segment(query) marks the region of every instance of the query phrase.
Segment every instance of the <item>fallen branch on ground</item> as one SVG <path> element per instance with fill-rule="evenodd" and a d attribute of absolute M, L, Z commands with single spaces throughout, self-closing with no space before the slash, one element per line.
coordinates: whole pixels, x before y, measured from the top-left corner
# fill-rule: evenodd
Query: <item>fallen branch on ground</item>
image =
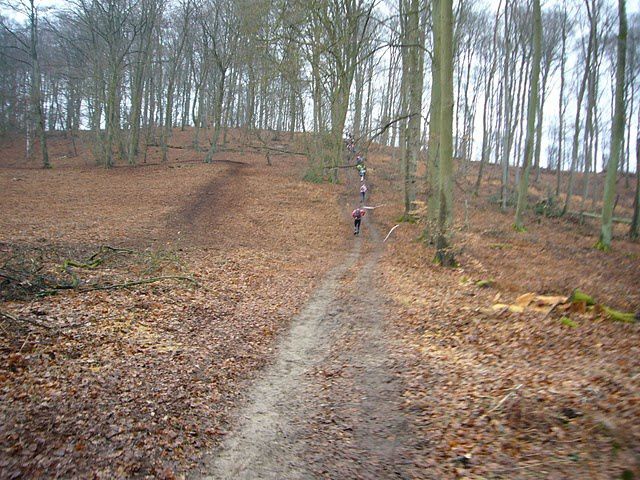
<path fill-rule="evenodd" d="M 510 398 L 516 394 L 519 389 L 523 386 L 523 384 L 519 384 L 515 387 L 497 403 L 494 407 L 484 414 L 484 416 L 487 416 L 493 412 L 498 409 Z"/>
<path fill-rule="evenodd" d="M 582 218 L 585 217 L 589 218 L 600 219 L 603 215 L 599 213 L 570 211 L 566 213 L 569 215 Z M 612 217 L 612 222 L 616 223 L 620 223 L 630 225 L 632 221 L 631 219 L 622 217 Z"/>
<path fill-rule="evenodd" d="M 131 254 L 135 252 L 134 251 L 130 249 L 114 247 L 107 245 L 102 245 L 99 250 L 99 251 L 94 254 L 90 257 L 89 256 L 89 260 L 92 260 L 100 254 L 105 252 L 106 251 L 110 251 L 116 253 L 127 253 Z"/>
<path fill-rule="evenodd" d="M 355 168 L 355 165 L 337 165 L 339 166 L 326 167 L 327 170 L 337 169 L 344 168 Z"/>
<path fill-rule="evenodd" d="M 558 299 L 557 301 L 553 303 L 553 304 L 546 314 L 544 315 L 543 319 L 546 319 L 557 307 L 563 303 L 562 299 Z"/>
<path fill-rule="evenodd" d="M 386 236 L 383 241 L 383 243 L 386 242 L 386 241 L 394 230 L 400 226 L 400 224 L 399 224 L 397 225 L 396 225 L 390 230 Z"/>
<path fill-rule="evenodd" d="M 128 288 L 134 286 L 159 282 L 166 280 L 180 280 L 187 281 L 199 287 L 203 286 L 193 278 L 186 276 L 161 276 L 118 284 L 105 285 L 93 284 L 90 285 L 77 287 L 77 290 L 81 292 L 85 292 L 97 290 L 109 290 L 123 288 Z M 61 289 L 69 289 L 69 286 L 61 286 Z"/>
<path fill-rule="evenodd" d="M 72 259 L 68 259 L 63 262 L 62 268 L 65 270 L 69 267 L 92 269 L 96 268 L 102 264 L 104 259 L 100 257 L 103 254 L 108 251 L 116 253 L 124 253 L 131 254 L 135 252 L 129 249 L 119 248 L 106 245 L 102 245 L 99 250 L 92 255 L 85 261 L 77 261 Z"/>
<path fill-rule="evenodd" d="M 387 204 L 379 204 L 381 205 L 371 206 L 363 206 L 362 208 L 369 210 L 374 210 L 374 209 L 382 207 L 386 205 Z"/>
<path fill-rule="evenodd" d="M 16 282 L 17 282 L 21 281 L 19 280 L 13 276 L 10 275 L 2 271 L 0 271 L 0 277 Z"/>
<path fill-rule="evenodd" d="M 14 322 L 20 322 L 29 324 L 38 327 L 50 330 L 52 327 L 48 325 L 29 319 L 21 318 L 0 310 L 0 317 L 6 318 Z"/>

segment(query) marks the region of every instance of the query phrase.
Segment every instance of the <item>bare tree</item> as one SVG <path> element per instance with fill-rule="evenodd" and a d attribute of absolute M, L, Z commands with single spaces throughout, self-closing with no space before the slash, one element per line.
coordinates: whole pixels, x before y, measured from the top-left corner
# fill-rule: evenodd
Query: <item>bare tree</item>
<path fill-rule="evenodd" d="M 456 262 L 452 247 L 453 197 L 453 145 L 452 138 L 454 101 L 453 96 L 453 11 L 452 0 L 441 0 L 437 20 L 441 37 L 439 56 L 441 61 L 440 79 L 441 91 L 439 159 L 439 199 L 438 232 L 436 240 L 436 261 L 443 266 L 454 266 Z"/>
<path fill-rule="evenodd" d="M 627 30 L 626 7 L 625 0 L 618 0 L 618 7 L 619 25 L 617 47 L 617 55 L 615 79 L 615 107 L 612 121 L 611 144 L 611 154 L 607 170 L 603 201 L 601 231 L 597 247 L 605 251 L 611 249 L 612 231 L 612 226 L 617 169 L 622 152 L 624 133 L 624 119 L 625 113 L 624 98 Z"/>
<path fill-rule="evenodd" d="M 529 172 L 534 151 L 534 143 L 536 116 L 539 105 L 539 87 L 540 65 L 542 53 L 542 26 L 540 0 L 533 0 L 533 54 L 531 78 L 531 86 L 528 103 L 527 124 L 527 130 L 523 166 L 523 173 L 520 179 L 518 198 L 515 216 L 515 228 L 522 231 L 524 228 L 522 217 L 523 212 L 526 206 L 529 175 Z"/>
<path fill-rule="evenodd" d="M 10 29 L 4 21 L 0 22 L 0 27 L 10 34 L 17 42 L 18 46 L 28 53 L 30 69 L 30 96 L 32 125 L 35 125 L 37 136 L 39 140 L 41 152 L 43 168 L 47 169 L 51 167 L 49 158 L 45 127 L 45 113 L 43 108 L 43 104 L 41 86 L 41 68 L 39 58 L 39 9 L 34 0 L 20 0 L 13 2 L 3 2 L 3 4 L 25 15 L 28 20 L 28 39 Z"/>
<path fill-rule="evenodd" d="M 415 175 L 420 149 L 420 130 L 422 105 L 423 73 L 424 18 L 421 14 L 418 0 L 401 0 L 401 14 L 405 11 L 406 21 L 401 23 L 406 30 L 403 36 L 406 44 L 403 48 L 403 54 L 406 58 L 406 62 L 404 62 L 403 81 L 406 81 L 408 98 L 406 102 L 408 120 L 405 138 L 406 146 L 403 161 L 404 187 L 404 215 L 409 216 L 415 197 Z"/>
<path fill-rule="evenodd" d="M 216 67 L 216 73 L 215 96 L 213 106 L 213 132 L 210 147 L 205 158 L 205 162 L 211 162 L 213 155 L 218 151 L 223 115 L 223 104 L 228 71 L 231 65 L 238 41 L 238 18 L 235 6 L 230 0 L 211 2 L 201 16 L 201 21 L 203 32 L 207 37 L 210 43 L 209 53 Z"/>

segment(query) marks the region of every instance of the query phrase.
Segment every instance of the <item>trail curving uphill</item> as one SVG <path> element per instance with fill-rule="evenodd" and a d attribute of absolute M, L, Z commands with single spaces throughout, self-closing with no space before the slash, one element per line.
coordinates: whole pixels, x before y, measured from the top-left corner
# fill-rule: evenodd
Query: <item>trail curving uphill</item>
<path fill-rule="evenodd" d="M 381 251 L 380 237 L 370 218 L 365 227 L 371 239 L 355 238 L 353 247 L 343 262 L 331 271 L 297 316 L 279 344 L 275 361 L 247 392 L 245 404 L 235 415 L 235 425 L 219 450 L 210 454 L 203 471 L 192 477 L 198 479 L 272 479 L 287 480 L 317 478 L 406 478 L 403 472 L 407 463 L 404 452 L 410 441 L 400 406 L 402 386 L 394 372 L 396 365 L 388 356 L 391 341 L 385 333 L 386 324 L 382 299 L 373 286 L 373 276 Z"/>

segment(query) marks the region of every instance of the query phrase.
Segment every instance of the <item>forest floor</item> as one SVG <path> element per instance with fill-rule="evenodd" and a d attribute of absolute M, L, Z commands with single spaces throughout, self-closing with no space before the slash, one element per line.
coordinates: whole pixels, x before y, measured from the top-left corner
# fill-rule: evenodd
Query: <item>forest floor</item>
<path fill-rule="evenodd" d="M 495 189 L 491 168 L 479 198 L 469 194 L 473 171 L 458 176 L 456 246 L 460 268 L 447 270 L 432 264 L 433 248 L 417 241 L 424 225 L 402 223 L 383 244 L 382 240 L 402 213 L 397 164 L 384 149 L 371 154 L 367 162 L 371 204 L 386 204 L 366 216 L 361 237 L 352 236 L 350 212 L 357 203 L 356 172 L 347 171 L 340 186 L 302 182 L 306 164 L 303 156 L 271 154 L 271 163 L 234 137 L 234 148 L 218 153 L 210 165 L 201 164 L 204 154 L 190 149 L 191 132 L 175 132 L 169 163 L 158 162 L 158 151 L 150 150 L 147 164 L 106 170 L 93 166 L 82 144 L 79 158 L 69 156 L 69 142 L 61 137 L 52 143 L 53 169 L 46 172 L 20 160 L 20 144 L 7 141 L 0 154 L 0 282 L 0 478 L 526 478 L 623 478 L 640 475 L 640 324 L 612 322 L 597 308 L 534 308 L 533 295 L 567 296 L 577 287 L 617 310 L 640 312 L 640 245 L 626 241 L 619 230 L 611 253 L 594 250 L 597 226 L 528 214 L 526 233 L 512 231 L 512 214 L 503 214 L 488 199 Z M 270 147 L 302 151 L 300 145 L 270 138 Z M 534 192 L 554 182 L 544 174 Z M 629 195 L 621 196 L 619 209 L 624 215 Z"/>

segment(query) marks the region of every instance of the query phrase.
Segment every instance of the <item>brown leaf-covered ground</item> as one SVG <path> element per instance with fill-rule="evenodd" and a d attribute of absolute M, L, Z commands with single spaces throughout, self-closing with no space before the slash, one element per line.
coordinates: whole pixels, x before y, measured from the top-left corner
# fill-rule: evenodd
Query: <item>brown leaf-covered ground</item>
<path fill-rule="evenodd" d="M 620 478 L 624 471 L 640 473 L 640 325 L 614 322 L 588 314 L 554 312 L 546 317 L 544 313 L 497 311 L 490 308 L 495 302 L 510 303 L 526 292 L 568 296 L 576 287 L 589 293 L 600 302 L 625 311 L 640 312 L 640 246 L 625 239 L 626 228 L 617 228 L 613 251 L 607 254 L 593 248 L 598 234 L 598 222 L 586 225 L 528 214 L 525 234 L 513 231 L 513 210 L 503 214 L 488 201 L 500 186 L 495 180 L 481 190 L 479 199 L 470 194 L 476 171 L 457 176 L 455 242 L 460 269 L 445 270 L 433 264 L 434 250 L 416 242 L 425 225 L 401 224 L 388 246 L 377 284 L 388 293 L 398 334 L 402 337 L 411 368 L 402 373 L 406 381 L 405 408 L 414 418 L 415 435 L 423 440 L 420 457 L 427 478 Z M 633 191 L 618 183 L 623 201 L 618 212 L 629 215 Z M 403 211 L 398 207 L 383 211 L 387 231 Z M 536 190 L 546 192 L 555 183 L 552 175 L 544 174 Z M 386 161 L 379 161 L 379 177 L 393 178 Z M 573 328 L 559 321 L 567 314 L 578 324 Z M 389 183 L 388 194 L 398 206 L 400 198 Z M 479 279 L 493 282 L 489 288 L 476 286 Z"/>
<path fill-rule="evenodd" d="M 200 164 L 204 154 L 187 148 L 170 148 L 170 163 L 160 164 L 158 151 L 150 149 L 146 164 L 104 170 L 91 164 L 87 138 L 80 138 L 80 158 L 71 157 L 69 139 L 55 138 L 52 143 L 54 169 L 46 172 L 23 160 L 19 139 L 7 140 L 0 156 L 0 271 L 20 281 L 3 278 L 1 311 L 11 315 L 0 320 L 0 478 L 181 478 L 234 427 L 232 413 L 251 383 L 276 358 L 277 342 L 328 271 L 354 253 L 353 241 L 363 241 L 359 261 L 336 282 L 325 352 L 307 374 L 301 400 L 311 407 L 296 427 L 306 449 L 307 471 L 321 478 L 619 478 L 626 469 L 638 475 L 640 452 L 640 339 L 638 324 L 615 323 L 588 313 L 514 313 L 490 308 L 496 303 L 511 303 L 522 293 L 567 295 L 577 287 L 612 307 L 628 311 L 640 311 L 640 245 L 623 240 L 620 228 L 611 253 L 594 250 L 598 225 L 527 214 L 527 233 L 512 231 L 512 213 L 502 214 L 489 198 L 498 189 L 492 168 L 478 198 L 470 194 L 474 170 L 457 177 L 456 246 L 461 268 L 446 270 L 432 264 L 433 249 L 417 241 L 424 225 L 402 223 L 384 244 L 380 242 L 402 213 L 397 161 L 384 151 L 371 152 L 367 165 L 372 204 L 386 204 L 365 220 L 362 239 L 353 239 L 348 215 L 357 198 L 355 173 L 345 170 L 342 186 L 319 185 L 301 181 L 306 165 L 303 157 L 271 154 L 272 167 L 235 134 L 230 149 L 217 154 L 213 165 Z M 126 289 L 92 290 L 88 288 L 172 276 Z M 63 266 L 66 259 L 85 264 L 97 251 L 102 262 L 94 268 Z M 630 194 L 621 181 L 619 214 L 629 214 Z M 173 146 L 190 146 L 192 131 L 174 133 Z M 77 286 L 42 298 L 34 293 L 57 285 Z M 300 151 L 303 146 L 278 139 L 270 146 Z M 535 192 L 545 192 L 554 179 L 545 173 Z M 561 323 L 561 315 L 570 315 L 577 328 Z M 489 288 L 476 286 L 477 280 L 492 280 Z M 101 250 L 104 244 L 127 251 Z"/>
<path fill-rule="evenodd" d="M 0 265 L 38 264 L 37 274 L 68 282 L 70 276 L 60 268 L 66 259 L 85 260 L 104 245 L 130 249 L 133 253 L 108 253 L 98 269 L 69 268 L 86 284 L 109 284 L 169 275 L 190 276 L 200 284 L 168 280 L 128 289 L 84 292 L 66 291 L 42 298 L 24 294 L 23 300 L 4 302 L 1 308 L 19 320 L 1 319 L 0 353 L 0 477 L 9 478 L 171 476 L 188 468 L 224 433 L 226 416 L 242 381 L 266 362 L 275 336 L 300 307 L 323 274 L 337 259 L 333 252 L 342 248 L 345 230 L 335 198 L 335 187 L 301 182 L 304 163 L 298 158 L 272 156 L 273 167 L 267 166 L 264 155 L 221 152 L 212 165 L 201 164 L 202 153 L 178 149 L 171 163 L 108 170 L 84 164 L 84 159 L 54 159 L 52 171 L 4 167 L 0 172 L 1 210 Z M 190 134 L 176 134 L 175 142 L 190 143 Z M 7 164 L 16 150 L 4 150 Z M 54 155 L 66 146 L 62 139 L 56 147 Z"/>

